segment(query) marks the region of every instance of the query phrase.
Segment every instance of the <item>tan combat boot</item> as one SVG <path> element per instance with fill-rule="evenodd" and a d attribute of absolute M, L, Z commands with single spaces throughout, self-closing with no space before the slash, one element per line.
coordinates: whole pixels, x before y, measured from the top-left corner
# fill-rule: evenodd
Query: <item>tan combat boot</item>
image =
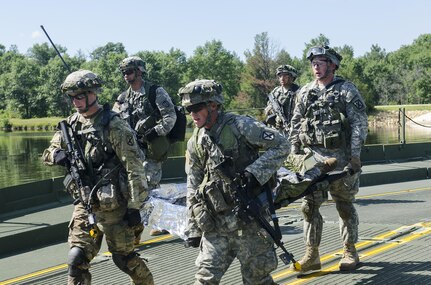
<path fill-rule="evenodd" d="M 357 253 L 357 251 L 354 244 L 345 244 L 344 246 L 342 259 L 340 260 L 339 265 L 339 269 L 342 271 L 348 271 L 356 269 L 356 268 L 360 261 L 359 262 L 359 257 Z"/>
<path fill-rule="evenodd" d="M 301 265 L 301 270 L 297 270 L 294 266 L 294 264 L 292 264 L 290 268 L 295 271 L 303 273 L 310 273 L 321 270 L 321 265 L 318 247 L 312 246 L 308 246 L 307 245 L 305 254 L 302 259 L 297 262 Z"/>

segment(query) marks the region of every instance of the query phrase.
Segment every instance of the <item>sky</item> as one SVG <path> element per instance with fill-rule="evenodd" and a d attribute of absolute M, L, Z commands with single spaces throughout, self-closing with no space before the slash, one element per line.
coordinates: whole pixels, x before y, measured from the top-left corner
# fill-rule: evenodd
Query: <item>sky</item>
<path fill-rule="evenodd" d="M 0 43 L 8 49 L 15 44 L 23 55 L 36 43 L 40 44 L 48 41 L 39 25 L 43 25 L 55 44 L 65 47 L 69 55 L 76 56 L 79 50 L 87 56 L 95 49 L 105 45 L 109 42 L 122 42 L 129 55 L 143 50 L 168 52 L 172 48 L 182 50 L 189 58 L 197 47 L 213 40 L 221 40 L 225 49 L 235 53 L 244 60 L 244 51 L 253 51 L 255 35 L 266 32 L 276 50 L 284 49 L 293 57 L 301 57 L 306 44 L 322 34 L 328 38 L 331 46 L 352 46 L 355 58 L 369 52 L 372 45 L 377 45 L 388 52 L 394 51 L 405 45 L 409 45 L 422 34 L 431 33 L 431 0 L 324 0 L 268 0 L 264 1 L 252 0 L 153 0 L 125 0 L 121 1 L 107 0 L 38 0 L 4 0 L 2 4 Z"/>

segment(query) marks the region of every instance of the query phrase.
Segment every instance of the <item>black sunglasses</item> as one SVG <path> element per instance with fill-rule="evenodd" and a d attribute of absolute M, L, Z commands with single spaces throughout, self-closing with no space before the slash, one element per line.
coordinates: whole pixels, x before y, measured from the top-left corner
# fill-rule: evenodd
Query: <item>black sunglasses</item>
<path fill-rule="evenodd" d="M 134 71 L 134 69 L 128 69 L 124 71 L 122 71 L 123 76 L 132 74 Z"/>
<path fill-rule="evenodd" d="M 68 95 L 68 96 L 70 100 L 70 101 L 77 100 L 81 100 L 85 98 L 86 96 L 86 92 L 84 92 L 73 96 L 72 95 Z"/>

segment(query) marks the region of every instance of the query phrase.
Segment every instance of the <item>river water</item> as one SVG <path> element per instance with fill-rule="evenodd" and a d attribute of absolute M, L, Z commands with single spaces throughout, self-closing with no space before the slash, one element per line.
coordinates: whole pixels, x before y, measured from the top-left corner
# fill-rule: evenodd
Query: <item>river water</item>
<path fill-rule="evenodd" d="M 41 156 L 45 148 L 49 145 L 53 132 L 0 132 L 0 188 L 46 179 L 63 175 L 64 171 L 63 167 L 54 166 L 50 167 L 43 165 L 41 161 Z M 391 144 L 400 142 L 397 128 L 386 127 L 384 128 L 370 128 L 366 144 Z M 421 142 L 427 142 L 431 141 L 431 129 L 420 128 L 406 127 L 406 143 Z M 175 143 L 171 149 L 170 156 L 183 156 L 187 142 Z M 188 132 L 189 137 L 191 132 Z"/>

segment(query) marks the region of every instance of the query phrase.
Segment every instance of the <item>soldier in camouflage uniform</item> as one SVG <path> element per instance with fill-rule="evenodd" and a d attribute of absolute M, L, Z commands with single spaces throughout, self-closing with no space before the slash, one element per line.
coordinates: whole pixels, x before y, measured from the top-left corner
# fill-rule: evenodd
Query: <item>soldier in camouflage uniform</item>
<path fill-rule="evenodd" d="M 188 219 L 186 233 L 188 246 L 201 247 L 196 262 L 198 269 L 195 284 L 218 284 L 234 259 L 238 258 L 241 264 L 241 271 L 244 284 L 274 284 L 270 272 L 277 268 L 277 262 L 273 241 L 254 220 L 247 224 L 232 212 L 235 205 L 232 196 L 232 186 L 215 166 L 229 162 L 230 176 L 240 173 L 249 195 L 253 197 L 263 191 L 263 185 L 267 183 L 281 165 L 289 152 L 287 140 L 276 130 L 266 127 L 252 118 L 223 112 L 222 86 L 213 80 L 195 80 L 179 90 L 182 104 L 191 115 L 196 127 L 188 142 L 186 154 L 187 194 Z M 258 150 L 265 150 L 259 157 Z"/>
<path fill-rule="evenodd" d="M 307 84 L 299 91 L 292 121 L 291 138 L 291 153 L 299 153 L 301 145 L 311 149 L 315 160 L 322 161 L 330 157 L 336 158 L 338 162 L 337 170 L 345 169 L 353 174 L 331 184 L 328 189 L 339 213 L 340 231 L 344 247 L 343 256 L 339 264 L 340 270 L 354 270 L 359 262 L 359 258 L 355 246 L 358 239 L 358 215 L 353 203 L 359 188 L 359 177 L 361 170 L 360 151 L 366 138 L 368 125 L 365 103 L 358 90 L 351 82 L 334 75 L 342 58 L 335 50 L 326 46 L 317 46 L 310 49 L 307 54 L 307 59 L 310 61 L 315 80 Z M 320 206 L 328 198 L 325 191 L 304 197 L 302 204 L 302 210 L 304 217 L 304 231 L 306 247 L 305 256 L 299 261 L 302 265 L 302 272 L 322 269 L 318 250 L 321 240 L 323 221 L 319 211 Z"/>
<path fill-rule="evenodd" d="M 119 112 L 120 116 L 137 132 L 138 141 L 147 158 L 144 165 L 147 175 L 148 184 L 150 189 L 154 189 L 159 187 L 162 176 L 162 162 L 166 160 L 170 144 L 169 140 L 166 135 L 171 131 L 175 123 L 177 117 L 175 112 L 174 105 L 169 95 L 163 88 L 143 79 L 146 73 L 145 63 L 139 56 L 126 57 L 118 66 L 123 75 L 125 81 L 129 84 L 129 88 L 118 97 L 113 108 L 114 111 Z M 143 226 L 139 226 L 136 230 L 136 237 L 135 244 L 139 243 L 141 234 L 143 230 Z M 151 230 L 150 235 L 156 235 L 166 233 L 166 231 Z M 155 92 L 154 101 L 150 101 L 151 92 Z"/>
<path fill-rule="evenodd" d="M 280 85 L 273 90 L 268 96 L 267 106 L 265 109 L 265 114 L 267 117 L 266 122 L 274 127 L 287 137 L 290 127 L 290 123 L 293 113 L 293 109 L 295 105 L 296 92 L 299 90 L 299 86 L 294 83 L 298 75 L 297 70 L 293 66 L 287 65 L 281 65 L 276 70 L 276 75 L 278 78 Z"/>
<path fill-rule="evenodd" d="M 97 95 L 101 90 L 101 81 L 97 75 L 87 70 L 80 70 L 70 74 L 61 86 L 63 92 L 67 94 L 77 112 L 67 118 L 67 130 L 75 145 L 83 150 L 82 166 L 79 171 L 84 188 L 78 189 L 76 181 L 69 179 L 64 180 L 68 182 L 66 187 L 75 199 L 81 196 L 83 202 L 75 205 L 71 221 L 69 225 L 69 235 L 68 240 L 70 247 L 68 258 L 68 285 L 91 285 L 90 262 L 98 253 L 104 235 L 113 260 L 118 267 L 132 278 L 132 284 L 153 284 L 153 276 L 143 261 L 134 250 L 134 234 L 133 227 L 141 221 L 139 210 L 140 203 L 147 195 L 148 188 L 144 169 L 142 163 L 144 156 L 137 144 L 134 132 L 116 113 L 109 110 L 109 106 L 103 107 L 97 103 Z M 70 165 L 69 154 L 65 151 L 66 145 L 62 134 L 59 130 L 54 136 L 49 147 L 43 152 L 43 162 L 48 165 Z M 92 211 L 96 218 L 96 225 L 91 225 L 88 212 L 84 206 L 89 200 L 92 207 Z M 92 185 L 94 190 L 94 195 L 89 194 Z"/>

